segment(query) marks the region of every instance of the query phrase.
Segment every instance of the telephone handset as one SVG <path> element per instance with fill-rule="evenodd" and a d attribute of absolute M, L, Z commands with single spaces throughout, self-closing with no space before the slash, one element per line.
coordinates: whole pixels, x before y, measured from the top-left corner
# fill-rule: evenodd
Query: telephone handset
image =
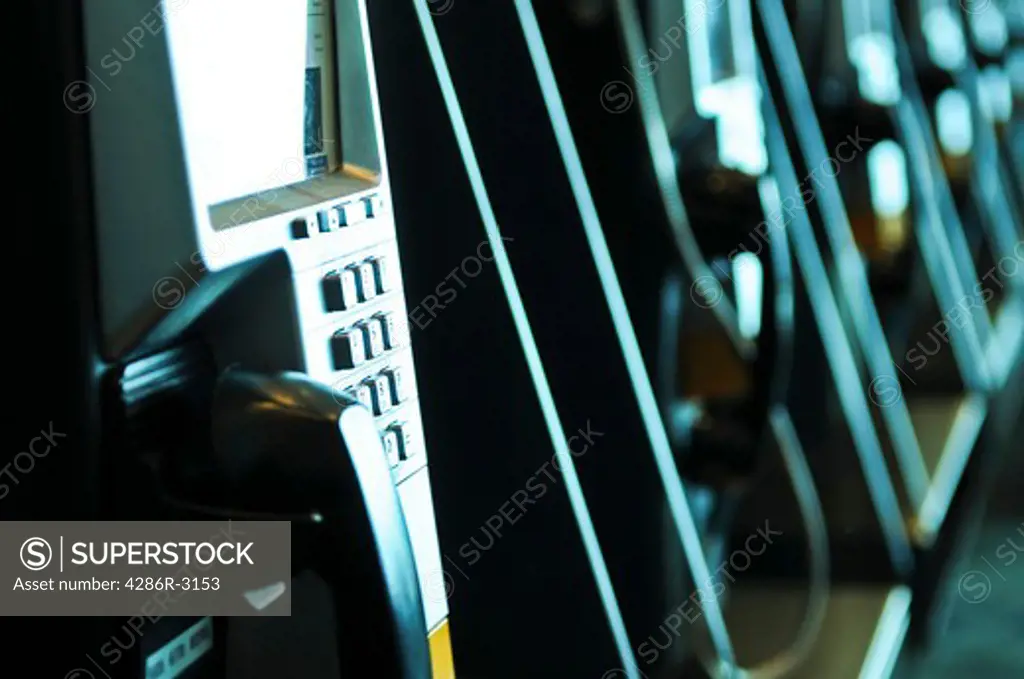
<path fill-rule="evenodd" d="M 789 256 L 786 241 L 769 232 L 780 216 L 759 179 L 765 163 L 755 100 L 748 109 L 728 101 L 757 95 L 747 74 L 753 39 L 736 45 L 729 12 L 722 2 L 706 12 L 688 2 L 680 18 L 679 3 L 648 3 L 646 22 L 632 2 L 612 3 L 599 12 L 551 4 L 535 6 L 570 122 L 614 258 L 623 266 L 645 260 L 647 270 L 621 269 L 627 300 L 684 475 L 715 485 L 729 485 L 753 473 L 757 440 L 767 433 L 770 403 L 785 391 L 792 337 Z M 687 48 L 695 52 L 704 49 L 702 61 L 688 70 Z M 709 33 L 700 46 L 686 45 L 691 36 Z M 660 12 L 673 17 L 654 34 Z M 593 105 L 593 92 L 600 92 L 601 106 Z M 709 31 L 694 22 L 707 18 Z"/>
<path fill-rule="evenodd" d="M 689 295 L 699 308 L 709 301 L 700 297 L 705 288 L 732 303 L 739 335 L 756 349 L 748 355 L 738 354 L 746 362 L 729 370 L 730 361 L 718 362 L 715 376 L 692 356 L 708 355 L 708 349 L 722 344 L 703 336 L 707 331 L 691 313 L 691 339 L 685 330 L 679 337 L 681 369 L 677 400 L 696 400 L 708 416 L 697 420 L 690 442 L 697 464 L 712 467 L 693 470 L 697 478 L 720 476 L 730 468 L 750 474 L 757 440 L 771 439 L 767 413 L 785 398 L 793 349 L 792 266 L 787 242 L 783 234 L 791 207 L 783 203 L 769 171 L 760 104 L 762 93 L 756 77 L 756 59 L 749 8 L 745 3 L 722 1 L 712 6 L 696 2 L 684 2 L 682 18 L 670 3 L 647 3 L 647 13 L 635 17 L 643 21 L 646 56 L 651 58 L 647 76 L 657 97 L 640 103 L 652 109 L 646 115 L 663 117 L 666 140 L 657 125 L 648 126 L 648 137 L 670 145 L 676 162 L 675 184 L 689 215 L 693 238 L 714 278 L 695 281 Z M 731 389 L 722 389 L 722 375 L 736 375 L 738 367 L 742 376 Z M 630 12 L 621 11 L 622 22 L 631 23 Z"/>
<path fill-rule="evenodd" d="M 179 518 L 214 520 L 272 519 L 292 521 L 293 573 L 313 572 L 328 585 L 334 613 L 337 667 L 343 674 L 350 668 L 372 668 L 372 675 L 396 679 L 426 679 L 431 674 L 423 607 L 411 542 L 377 429 L 371 414 L 356 401 L 333 391 L 301 373 L 266 375 L 229 369 L 216 383 L 211 418 L 212 458 L 203 465 L 204 487 L 216 488 L 216 497 L 190 496 L 182 490 L 168 498 L 168 505 Z"/>

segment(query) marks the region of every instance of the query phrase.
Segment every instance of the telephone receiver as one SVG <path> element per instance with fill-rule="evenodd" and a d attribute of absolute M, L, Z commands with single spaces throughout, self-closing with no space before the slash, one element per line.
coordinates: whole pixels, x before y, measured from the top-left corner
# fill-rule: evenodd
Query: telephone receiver
<path fill-rule="evenodd" d="M 366 668 L 372 676 L 393 679 L 424 679 L 431 675 L 423 608 L 410 539 L 380 438 L 371 414 L 358 402 L 296 371 L 267 375 L 232 368 L 222 374 L 214 388 L 211 423 L 212 460 L 203 470 L 219 502 L 207 503 L 201 493 L 175 493 L 166 499 L 174 514 L 182 520 L 287 520 L 292 522 L 293 577 L 310 571 L 328 585 L 335 623 L 338 667 L 343 675 L 352 668 Z"/>
<path fill-rule="evenodd" d="M 627 265 L 643 260 L 645 270 L 629 269 L 624 291 L 683 476 L 701 484 L 728 486 L 753 476 L 758 465 L 759 441 L 770 437 L 768 413 L 786 391 L 793 340 L 790 254 L 785 239 L 766 232 L 779 211 L 756 178 L 720 165 L 716 144 L 731 137 L 711 120 L 694 115 L 692 103 L 666 116 L 666 99 L 676 103 L 689 96 L 687 41 L 668 31 L 663 45 L 651 31 L 653 13 L 663 10 L 675 22 L 683 11 L 682 3 L 625 3 L 533 3 L 613 257 Z M 678 118 L 694 119 L 683 140 L 671 123 Z"/>

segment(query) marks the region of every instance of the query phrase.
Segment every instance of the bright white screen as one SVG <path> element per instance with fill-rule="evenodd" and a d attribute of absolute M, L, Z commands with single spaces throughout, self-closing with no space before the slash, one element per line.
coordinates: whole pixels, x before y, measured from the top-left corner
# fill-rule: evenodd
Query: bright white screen
<path fill-rule="evenodd" d="M 302 180 L 307 17 L 307 0 L 194 0 L 166 16 L 172 61 L 192 179 L 198 195 L 209 205 Z"/>

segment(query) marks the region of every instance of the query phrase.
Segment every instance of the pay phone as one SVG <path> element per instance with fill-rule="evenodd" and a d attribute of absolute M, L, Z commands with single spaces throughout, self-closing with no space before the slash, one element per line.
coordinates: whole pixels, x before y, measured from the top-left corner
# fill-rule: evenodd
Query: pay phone
<path fill-rule="evenodd" d="M 79 217 L 88 223 L 87 246 L 75 255 L 95 271 L 93 292 L 82 296 L 96 314 L 85 332 L 97 345 L 96 356 L 83 355 L 83 370 L 96 376 L 87 399 L 97 410 L 96 518 L 222 519 L 262 517 L 293 521 L 293 618 L 182 620 L 167 614 L 149 622 L 151 633 L 133 632 L 119 621 L 92 626 L 120 648 L 116 662 L 92 652 L 99 665 L 86 671 L 120 677 L 343 676 L 368 664 L 375 676 L 419 678 L 451 675 L 446 599 L 437 582 L 441 566 L 407 310 L 366 12 L 363 0 L 292 0 L 253 7 L 244 2 L 87 4 L 60 12 L 62 27 L 82 50 L 64 62 L 66 114 L 89 144 L 80 166 Z M 196 629 L 206 639 L 197 652 L 187 641 Z"/>
<path fill-rule="evenodd" d="M 941 94 L 951 77 L 969 85 L 975 72 L 929 67 L 928 30 L 964 19 L 963 39 L 980 68 L 1009 72 L 1021 33 L 1011 16 L 1004 46 L 993 49 L 991 16 L 962 16 L 952 4 L 719 0 L 511 0 L 501 4 L 421 0 L 130 2 L 63 4 L 44 22 L 58 37 L 46 71 L 47 95 L 63 91 L 61 115 L 29 128 L 52 138 L 64 210 L 28 213 L 16 231 L 48 246 L 44 223 L 69 230 L 56 259 L 37 266 L 68 308 L 35 316 L 55 324 L 23 362 L 42 396 L 65 391 L 76 406 L 61 464 L 43 465 L 0 497 L 4 518 L 289 520 L 293 531 L 292 616 L 83 618 L 19 624 L 11 644 L 40 647 L 35 675 L 82 679 L 196 679 L 351 676 L 452 679 L 457 657 L 461 675 L 490 677 L 811 676 L 889 676 L 913 617 L 930 609 L 982 452 L 1004 440 L 1020 404 L 1018 288 L 1007 286 L 1004 304 L 973 308 L 972 323 L 950 333 L 951 350 L 930 365 L 928 389 L 907 389 L 899 358 L 912 340 L 913 319 L 941 312 L 977 282 L 979 244 L 1005 254 L 1020 204 L 983 194 L 986 171 L 1012 186 L 1020 112 L 1005 120 L 979 96 L 965 101 L 990 160 L 970 168 L 935 112 L 964 113 Z M 917 8 L 941 9 L 921 23 Z"/>

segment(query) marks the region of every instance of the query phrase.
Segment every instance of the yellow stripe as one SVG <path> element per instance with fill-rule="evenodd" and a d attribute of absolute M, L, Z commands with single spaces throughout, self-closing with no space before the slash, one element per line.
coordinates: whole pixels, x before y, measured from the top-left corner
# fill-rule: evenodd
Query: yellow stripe
<path fill-rule="evenodd" d="M 429 635 L 429 642 L 433 679 L 455 679 L 453 657 L 448 620 L 446 619 Z"/>

